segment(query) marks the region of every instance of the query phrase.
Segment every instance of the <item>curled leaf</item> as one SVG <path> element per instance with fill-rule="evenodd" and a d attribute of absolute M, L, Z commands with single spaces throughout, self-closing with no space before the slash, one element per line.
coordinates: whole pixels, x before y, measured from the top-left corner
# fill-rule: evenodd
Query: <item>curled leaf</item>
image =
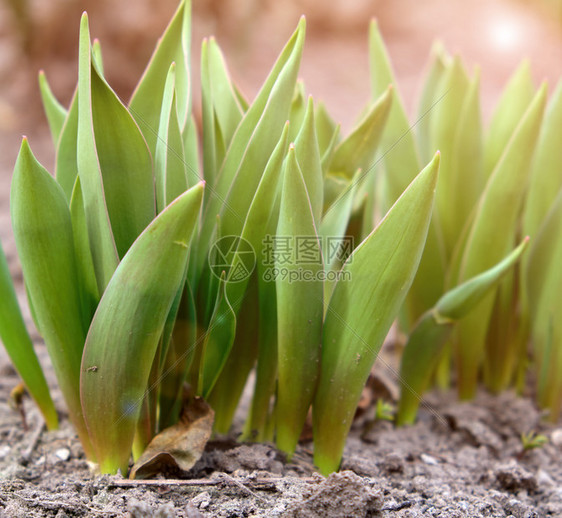
<path fill-rule="evenodd" d="M 184 393 L 184 399 L 182 411 L 178 423 L 165 429 L 153 438 L 144 452 L 131 469 L 130 479 L 143 479 L 152 477 L 160 473 L 165 473 L 171 470 L 175 471 L 179 470 L 188 471 L 200 458 L 211 435 L 214 418 L 214 412 L 204 399 L 197 397 L 191 398 Z"/>

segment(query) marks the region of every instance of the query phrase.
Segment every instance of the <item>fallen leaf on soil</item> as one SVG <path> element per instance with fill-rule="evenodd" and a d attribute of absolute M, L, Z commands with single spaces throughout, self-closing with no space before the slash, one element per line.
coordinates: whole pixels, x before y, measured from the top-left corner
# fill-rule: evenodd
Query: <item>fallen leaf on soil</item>
<path fill-rule="evenodd" d="M 177 470 L 188 471 L 199 460 L 211 435 L 214 418 L 214 412 L 204 399 L 196 397 L 185 400 L 180 420 L 177 424 L 167 428 L 153 438 L 142 455 L 131 469 L 130 478 L 149 478 L 163 472 Z"/>

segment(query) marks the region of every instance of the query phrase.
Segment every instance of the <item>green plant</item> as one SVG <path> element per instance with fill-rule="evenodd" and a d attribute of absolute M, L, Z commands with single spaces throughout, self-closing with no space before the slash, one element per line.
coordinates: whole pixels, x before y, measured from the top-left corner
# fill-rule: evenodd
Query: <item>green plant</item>
<path fill-rule="evenodd" d="M 313 407 L 316 463 L 324 474 L 337 469 L 361 389 L 418 266 L 431 211 L 439 161 L 438 156 L 420 173 L 376 229 L 363 204 L 366 195 L 372 201 L 374 173 L 369 170 L 392 102 L 392 90 L 385 91 L 368 109 L 352 133 L 344 139 L 322 106 L 304 98 L 304 87 L 296 82 L 306 27 L 302 19 L 254 101 L 248 104 L 231 80 L 218 45 L 213 39 L 202 44 L 202 170 L 198 158 L 198 136 L 191 112 L 189 52 L 190 8 L 183 1 L 161 40 L 128 106 L 123 104 L 105 81 L 99 44 L 91 45 L 86 14 L 81 23 L 77 90 L 68 110 L 55 99 L 43 74 L 39 84 L 57 153 L 55 179 L 35 160 L 24 138 L 12 182 L 11 209 L 15 235 L 35 322 L 46 343 L 73 422 L 89 459 L 97 462 L 102 472 L 127 471 L 131 450 L 136 460 L 153 437 L 179 419 L 184 381 L 213 405 L 216 431 L 227 432 L 248 374 L 257 361 L 257 381 L 245 436 L 262 439 L 275 436 L 279 448 L 293 454 L 309 408 Z M 332 254 L 327 244 L 342 246 L 350 237 L 347 225 L 352 221 L 360 227 L 346 253 Z M 248 251 L 260 260 L 269 250 L 273 259 L 247 265 Z M 306 251 L 282 243 L 306 238 Z"/>
<path fill-rule="evenodd" d="M 511 140 L 502 138 L 517 118 L 507 108 L 496 119 L 489 160 L 504 152 L 485 183 L 476 78 L 469 82 L 458 59 L 451 66 L 443 52 L 437 53 L 422 102 L 427 117 L 417 139 L 412 133 L 394 82 L 390 64 L 376 25 L 371 25 L 372 99 L 351 134 L 343 137 L 323 105 L 306 98 L 304 85 L 296 81 L 304 43 L 305 22 L 302 18 L 252 103 L 247 101 L 231 79 L 217 42 L 205 39 L 201 49 L 201 134 L 191 113 L 190 4 L 181 1 L 128 105 L 123 104 L 105 80 L 100 43 L 91 44 L 86 14 L 81 21 L 77 90 L 67 110 L 56 100 L 43 73 L 38 80 L 57 153 L 54 179 L 35 159 L 25 138 L 14 171 L 11 198 L 12 222 L 34 320 L 46 344 L 72 420 L 89 459 L 98 463 L 102 472 L 128 471 L 131 454 L 136 461 L 153 438 L 173 428 L 184 414 L 184 384 L 213 407 L 215 432 L 227 433 L 250 372 L 255 369 L 255 385 L 243 438 L 275 441 L 291 457 L 312 405 L 315 463 L 324 475 L 338 469 L 360 394 L 387 333 L 407 297 L 404 326 L 434 306 L 413 331 L 403 361 L 402 378 L 421 394 L 430 381 L 454 320 L 459 320 L 454 336 L 484 332 L 494 304 L 492 293 L 520 256 L 528 241 L 508 255 L 516 243 L 520 200 L 545 101 L 544 89 L 535 97 Z M 32 347 L 5 340 L 17 368 L 46 415 L 53 409 L 26 369 L 39 370 Z M 457 337 L 461 393 L 470 396 L 485 352 L 481 341 L 469 352 Z M 555 215 L 544 243 L 553 262 L 559 252 L 549 237 L 559 231 Z M 398 411 L 398 422 L 410 422 L 418 408 L 410 403 Z M 549 309 L 551 291 L 537 288 L 528 296 L 542 298 Z M 473 157 L 482 170 L 471 177 L 466 160 Z M 374 214 L 378 209 L 387 215 L 375 227 Z M 428 151 L 439 143 L 444 156 Z M 457 187 L 470 194 L 469 200 L 458 196 Z M 545 356 L 554 346 L 547 336 Z M 449 214 L 446 230 L 439 215 Z M 446 179 L 437 179 L 441 162 Z"/>
<path fill-rule="evenodd" d="M 548 443 L 548 439 L 545 435 L 530 431 L 531 432 L 521 434 L 521 440 L 523 451 L 527 451 L 533 449 L 540 448 Z"/>
<path fill-rule="evenodd" d="M 561 344 L 558 330 L 560 271 L 555 265 L 560 264 L 558 196 L 562 185 L 562 161 L 558 129 L 562 120 L 562 82 L 558 85 L 547 107 L 546 85 L 535 91 L 528 62 L 523 62 L 506 86 L 486 131 L 483 127 L 480 111 L 478 68 L 470 78 L 459 57 L 449 57 L 441 45 L 435 45 L 419 105 L 415 136 L 411 131 L 401 102 L 395 103 L 382 139 L 398 149 L 384 155 L 381 202 L 388 207 L 416 169 L 418 157 L 425 159 L 433 149 L 440 149 L 443 155 L 434 212 L 419 269 L 408 296 L 400 322 L 404 331 L 410 334 L 402 364 L 401 384 L 403 389 L 398 421 L 404 423 L 414 420 L 420 396 L 432 380 L 443 389 L 450 385 L 450 358 L 454 360 L 460 398 L 472 398 L 481 377 L 493 393 L 514 385 L 522 389 L 528 364 L 528 342 L 532 343 L 531 352 L 538 378 L 539 404 L 550 409 L 552 419 L 558 419 L 562 398 L 559 382 Z M 396 82 L 376 24 L 371 25 L 371 59 L 375 95 L 385 85 Z M 505 261 L 502 274 L 498 262 L 526 236 L 530 236 L 529 252 L 523 255 L 520 264 L 511 270 Z M 444 318 L 437 308 L 446 300 L 448 304 L 456 300 L 464 309 L 452 318 Z M 466 306 L 462 291 L 478 284 L 483 291 Z M 489 285 L 482 284 L 482 275 L 488 276 Z"/>
<path fill-rule="evenodd" d="M 392 404 L 387 402 L 382 399 L 378 399 L 376 404 L 375 411 L 375 420 L 379 420 L 392 421 L 394 420 L 394 416 L 395 410 Z"/>

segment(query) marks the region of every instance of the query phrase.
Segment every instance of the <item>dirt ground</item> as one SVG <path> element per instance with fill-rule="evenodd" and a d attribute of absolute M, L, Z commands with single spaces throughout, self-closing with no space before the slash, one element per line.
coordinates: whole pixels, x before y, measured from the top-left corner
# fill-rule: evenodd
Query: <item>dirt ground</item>
<path fill-rule="evenodd" d="M 3 357 L 0 384 L 0 517 L 172 517 L 259 517 L 330 518 L 353 517 L 506 517 L 521 518 L 562 516 L 562 429 L 545 425 L 531 401 L 508 393 L 496 398 L 482 392 L 474 402 L 459 404 L 450 395 L 430 394 L 416 426 L 395 430 L 388 421 L 374 421 L 370 411 L 356 421 L 346 447 L 341 472 L 324 478 L 314 472 L 310 443 L 302 443 L 290 464 L 273 446 L 266 444 L 236 444 L 235 433 L 211 442 L 200 460 L 189 472 L 172 474 L 174 480 L 130 481 L 121 477 L 97 476 L 92 474 L 73 431 L 65 418 L 59 431 L 45 432 L 39 413 L 28 400 L 25 406 L 29 430 L 23 431 L 21 417 L 6 402 L 10 390 L 18 381 Z M 538 449 L 523 452 L 520 435 L 532 430 L 549 436 L 549 443 Z M 55 388 L 54 393 L 58 408 L 62 408 L 60 393 Z"/>
<path fill-rule="evenodd" d="M 68 421 L 43 347 L 33 331 L 57 405 L 63 417 L 61 431 L 46 433 L 36 408 L 26 400 L 27 432 L 19 416 L 8 404 L 8 394 L 19 380 L 0 347 L 0 517 L 157 516 L 164 517 L 237 516 L 338 517 L 388 516 L 407 517 L 562 517 L 562 422 L 557 427 L 545 426 L 531 401 L 506 394 L 496 398 L 481 393 L 475 402 L 458 404 L 451 395 L 431 394 L 416 426 L 395 431 L 387 421 L 372 423 L 373 409 L 356 421 L 345 452 L 342 471 L 326 479 L 314 473 L 310 444 L 303 443 L 290 464 L 271 445 L 237 445 L 231 436 L 211 443 L 200 462 L 188 473 L 181 473 L 182 481 L 134 485 L 121 478 L 93 476 Z M 418 89 L 432 42 L 438 36 L 451 52 L 461 53 L 469 67 L 481 63 L 483 110 L 488 118 L 505 82 L 522 58 L 530 56 L 536 84 L 545 77 L 553 87 L 562 73 L 562 21 L 540 3 L 511 0 L 424 0 L 353 0 L 314 1 L 194 0 L 193 53 L 195 81 L 201 37 L 215 34 L 226 55 L 235 80 L 251 99 L 303 11 L 308 17 L 307 39 L 301 74 L 310 93 L 322 100 L 347 131 L 368 98 L 367 20 L 377 16 L 391 55 L 408 110 L 414 115 Z M 36 73 L 43 67 L 57 95 L 67 103 L 75 85 L 79 13 L 88 8 L 93 36 L 101 38 L 108 79 L 122 98 L 127 100 L 161 31 L 176 6 L 176 0 L 135 0 L 127 3 L 114 0 L 28 0 L 32 16 L 17 22 L 6 0 L 0 0 L 0 236 L 24 306 L 23 286 L 10 229 L 8 197 L 10 177 L 22 134 L 27 134 L 34 151 L 49 170 L 55 158 L 39 100 Z M 532 430 L 546 434 L 551 440 L 542 448 L 522 453 L 521 434 Z"/>

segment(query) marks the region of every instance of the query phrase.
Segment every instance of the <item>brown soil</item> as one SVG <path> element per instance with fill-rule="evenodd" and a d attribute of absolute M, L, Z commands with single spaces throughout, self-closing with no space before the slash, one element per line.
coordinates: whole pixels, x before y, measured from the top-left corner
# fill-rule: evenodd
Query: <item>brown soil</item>
<path fill-rule="evenodd" d="M 303 443 L 290 463 L 272 446 L 267 444 L 237 444 L 232 436 L 211 442 L 200 461 L 188 472 L 169 474 L 175 478 L 141 483 L 113 476 L 93 476 L 72 428 L 64 417 L 60 431 L 46 432 L 37 411 L 28 400 L 25 405 L 28 429 L 24 431 L 20 415 L 6 404 L 10 389 L 19 381 L 3 357 L 0 389 L 0 517 L 171 517 L 323 517 L 327 518 L 380 516 L 415 517 L 556 517 L 562 515 L 562 469 L 557 434 L 553 428 L 541 423 L 539 414 L 530 401 L 507 394 L 497 397 L 482 393 L 474 402 L 460 404 L 447 395 L 431 394 L 416 426 L 396 430 L 386 421 L 372 421 L 372 410 L 356 421 L 346 448 L 341 472 L 325 478 L 315 474 L 311 456 L 312 444 Z M 531 430 L 539 431 L 554 439 L 540 449 L 522 452 L 521 434 Z M 57 405 L 61 409 L 60 393 L 54 388 Z"/>
<path fill-rule="evenodd" d="M 25 405 L 28 428 L 25 432 L 20 414 L 8 406 L 8 395 L 19 380 L 0 347 L 0 517 L 149 516 L 239 516 L 336 517 L 375 516 L 504 517 L 562 516 L 562 469 L 560 446 L 551 441 L 542 448 L 522 453 L 520 434 L 534 429 L 555 438 L 561 435 L 543 423 L 531 401 L 508 394 L 497 397 L 482 394 L 472 403 L 458 404 L 451 395 L 431 394 L 416 426 L 395 431 L 387 421 L 372 425 L 372 407 L 356 422 L 343 457 L 342 472 L 325 479 L 314 474 L 310 444 L 302 444 L 290 464 L 271 445 L 237 445 L 230 437 L 210 444 L 202 459 L 190 472 L 177 474 L 184 481 L 129 486 L 123 478 L 93 476 L 64 413 L 64 405 L 55 384 L 46 353 L 38 337 L 34 336 L 59 410 L 63 412 L 61 431 L 45 432 L 38 412 L 28 400 Z M 504 0 L 464 2 L 447 0 L 394 0 L 335 0 L 329 5 L 311 0 L 296 1 L 219 0 L 194 3 L 194 64 L 196 68 L 201 37 L 215 32 L 226 54 L 235 78 L 251 98 L 302 12 L 308 15 L 308 38 L 301 72 L 309 91 L 322 99 L 347 130 L 369 96 L 367 61 L 367 20 L 378 16 L 410 112 L 433 39 L 438 35 L 452 52 L 460 52 L 470 65 L 482 63 L 483 108 L 488 116 L 505 81 L 522 57 L 531 56 L 536 80 L 548 77 L 553 85 L 562 73 L 562 31 L 549 12 L 538 13 L 522 2 Z M 50 168 L 54 158 L 37 92 L 35 72 L 44 67 L 56 93 L 67 103 L 76 78 L 76 48 L 79 12 L 89 9 L 93 34 L 102 40 L 108 79 L 124 99 L 128 98 L 158 36 L 175 7 L 176 0 L 121 2 L 110 0 L 29 0 L 34 15 L 18 27 L 5 1 L 0 3 L 0 236 L 25 309 L 21 275 L 10 231 L 8 202 L 10 177 L 22 132 L 28 134 L 36 155 Z M 515 43 L 495 38 L 489 21 L 500 21 L 519 31 L 522 38 Z"/>

